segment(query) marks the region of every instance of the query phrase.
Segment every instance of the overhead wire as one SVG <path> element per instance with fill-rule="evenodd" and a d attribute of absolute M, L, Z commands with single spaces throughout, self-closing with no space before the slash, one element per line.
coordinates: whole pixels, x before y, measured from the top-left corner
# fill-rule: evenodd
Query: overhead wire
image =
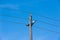
<path fill-rule="evenodd" d="M 45 16 L 39 13 L 35 14 L 34 15 L 36 16 L 46 18 L 53 21 L 58 22 L 60 22 L 60 20 L 56 20 L 55 18 L 50 18 L 52 17 Z"/>
<path fill-rule="evenodd" d="M 59 26 L 46 22 L 39 20 L 41 21 L 37 20 L 40 22 L 48 24 L 56 27 L 60 27 L 60 26 Z M 13 16 L 7 16 L 10 17 L 15 17 Z M 16 16 L 15 18 L 17 18 Z M 4 15 L 3 14 L 3 16 L 4 16 Z M 5 14 L 5 16 L 6 16 L 6 15 Z"/>
<path fill-rule="evenodd" d="M 60 27 L 60 26 L 59 26 L 52 24 L 42 21 L 40 21 L 40 22 L 51 25 L 56 27 Z M 58 20 L 53 19 L 48 17 L 42 16 L 43 17 L 56 21 Z M 19 18 L 20 17 L 8 16 L 9 17 Z M 13 22 L 11 23 L 15 23 L 19 24 L 21 23 Z M 55 31 L 48 30 L 49 31 L 53 32 Z M 46 30 L 48 29 L 42 28 L 45 30 Z M 10 22 L 12 21 L 7 21 Z M 6 16 L 7 16 L 7 15 L 6 14 Z M 56 33 L 57 33 L 57 32 L 56 31 Z"/>
<path fill-rule="evenodd" d="M 36 14 L 35 12 L 35 14 L 48 19 L 58 22 L 60 22 L 60 20 L 58 20 L 54 18 L 49 17 L 39 13 Z M 24 13 L 30 13 L 30 12 L 24 11 Z M 33 12 L 31 12 L 31 13 L 32 13 Z"/>
<path fill-rule="evenodd" d="M 47 22 L 39 20 L 39 19 L 36 20 L 39 22 L 41 22 L 52 26 L 60 28 L 60 26 L 56 25 L 52 23 Z M 40 16 L 45 17 L 43 18 L 48 18 L 50 17 L 46 17 L 41 15 L 36 18 L 40 18 Z M 50 19 L 52 19 L 51 17 Z M 54 18 L 54 20 L 55 20 L 55 19 Z"/>
<path fill-rule="evenodd" d="M 43 14 L 38 14 L 39 16 L 52 20 L 58 22 L 60 22 L 60 20 L 57 20 L 53 18 L 51 18 L 47 16 L 41 15 Z M 6 16 L 16 18 L 22 18 L 20 17 L 12 16 L 8 15 L 3 15 Z M 23 18 L 21 19 L 25 19 L 25 20 L 27 19 Z"/>
<path fill-rule="evenodd" d="M 5 16 L 14 18 L 18 18 L 26 20 L 28 20 L 28 18 L 18 17 L 15 16 L 5 15 L 0 14 L 0 16 Z"/>
<path fill-rule="evenodd" d="M 59 22 L 60 22 L 60 20 L 57 20 L 57 19 L 46 16 L 42 15 L 44 14 L 36 13 L 38 14 L 34 13 L 37 15 L 41 17 L 43 17 L 54 21 Z M 26 13 L 27 13 L 27 12 L 26 11 Z"/>
<path fill-rule="evenodd" d="M 53 31 L 45 28 L 39 27 L 35 27 L 38 29 L 46 30 L 47 31 L 56 33 L 60 33 L 60 32 Z M 18 22 L 7 21 L 5 22 L 9 22 L 19 24 L 23 24 L 26 25 L 24 23 Z"/>
<path fill-rule="evenodd" d="M 48 24 L 56 27 L 60 27 L 60 26 L 59 26 L 46 22 L 40 20 L 40 22 Z M 19 18 L 17 17 L 5 15 L 0 15 L 2 16 L 6 16 L 10 17 Z"/>
<path fill-rule="evenodd" d="M 40 27 L 36 27 L 36 29 L 40 29 L 45 30 L 50 32 L 59 33 L 60 35 L 60 32 L 54 31 L 46 28 Z M 60 26 L 59 26 L 52 24 L 42 21 L 38 20 L 38 22 L 41 22 L 52 26 L 59 27 L 60 29 Z"/>
<path fill-rule="evenodd" d="M 60 32 L 53 31 L 45 28 L 40 27 L 36 27 L 36 29 L 40 29 L 45 30 L 47 31 L 56 33 L 60 33 Z M 7 22 L 9 22 L 19 24 L 23 24 L 26 25 L 24 23 L 18 22 L 6 21 Z M 0 19 L 0 21 L 1 21 L 1 20 Z"/>
<path fill-rule="evenodd" d="M 41 22 L 52 26 L 60 28 L 60 26 L 58 26 L 54 24 L 46 22 L 39 20 L 37 21 L 40 22 Z"/>
<path fill-rule="evenodd" d="M 60 20 L 56 20 L 56 19 L 45 16 L 44 16 L 41 14 L 39 14 L 39 18 L 40 16 L 51 20 L 58 22 L 60 22 Z M 60 26 L 58 26 L 54 24 L 46 22 L 39 20 L 36 21 L 41 22 L 52 26 L 60 28 Z M 51 32 L 58 33 L 60 34 L 60 32 L 55 31 L 48 29 L 40 27 L 36 27 L 37 29 L 41 29 L 46 30 Z"/>
<path fill-rule="evenodd" d="M 25 23 L 19 22 L 15 22 L 4 20 L 0 20 L 2 22 L 7 22 L 19 24 L 23 24 Z"/>
<path fill-rule="evenodd" d="M 45 16 L 41 14 L 39 14 L 39 16 L 52 20 L 58 22 L 60 22 L 60 20 L 56 20 L 56 19 Z M 48 24 L 53 26 L 58 27 L 60 28 L 60 26 L 58 26 L 54 24 L 46 22 L 40 20 L 40 22 Z"/>
<path fill-rule="evenodd" d="M 36 29 L 40 30 L 41 29 L 45 31 L 47 31 L 51 32 L 60 34 L 60 32 L 54 31 L 46 28 L 40 27 L 36 27 Z"/>
<path fill-rule="evenodd" d="M 38 14 L 39 16 L 40 18 L 40 16 L 51 20 L 58 22 L 60 22 L 60 20 L 57 20 L 53 18 L 51 18 L 47 16 L 41 15 L 43 14 Z"/>
<path fill-rule="evenodd" d="M 39 21 L 50 25 L 57 27 L 60 27 L 60 26 L 59 26 L 52 24 L 42 21 Z M 18 18 L 20 17 L 16 17 L 7 15 L 0 15 L 2 16 L 6 16 L 11 17 Z M 23 18 L 23 19 L 27 20 L 24 18 Z"/>

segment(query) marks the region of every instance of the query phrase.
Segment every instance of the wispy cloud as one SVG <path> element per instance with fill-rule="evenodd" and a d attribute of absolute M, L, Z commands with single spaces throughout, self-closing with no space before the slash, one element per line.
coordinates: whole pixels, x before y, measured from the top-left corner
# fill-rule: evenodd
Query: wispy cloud
<path fill-rule="evenodd" d="M 19 8 L 19 6 L 15 4 L 0 4 L 0 8 L 4 8 L 13 9 L 18 10 Z"/>

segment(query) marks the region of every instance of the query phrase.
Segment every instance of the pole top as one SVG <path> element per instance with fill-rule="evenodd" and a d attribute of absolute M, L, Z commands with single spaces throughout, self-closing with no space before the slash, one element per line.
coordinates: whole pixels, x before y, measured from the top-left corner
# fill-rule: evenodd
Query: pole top
<path fill-rule="evenodd" d="M 30 12 L 30 16 L 32 16 L 32 12 Z"/>

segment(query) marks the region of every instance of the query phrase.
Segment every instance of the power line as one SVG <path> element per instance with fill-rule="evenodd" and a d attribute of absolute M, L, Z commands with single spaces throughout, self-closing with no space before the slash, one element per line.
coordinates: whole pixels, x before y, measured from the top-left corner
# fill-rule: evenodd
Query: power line
<path fill-rule="evenodd" d="M 0 13 L 0 16 L 5 16 L 15 18 L 21 18 L 21 17 L 12 16 L 8 15 L 1 15 Z M 22 19 L 28 20 L 29 19 L 25 18 L 22 17 Z"/>
<path fill-rule="evenodd" d="M 8 15 L 0 15 L 0 16 L 4 16 L 16 18 L 20 18 L 21 17 L 17 17 Z M 23 19 L 25 19 L 24 17 Z M 45 21 L 44 23 L 46 23 Z M 50 24 L 49 22 L 48 24 Z M 54 26 L 56 26 L 55 24 Z M 51 23 L 51 25 L 52 25 L 52 24 Z"/>
<path fill-rule="evenodd" d="M 52 26 L 59 27 L 60 29 L 60 26 L 59 26 L 52 24 L 42 21 L 38 21 L 41 22 Z M 23 24 L 25 23 L 18 22 L 7 21 L 5 22 L 9 22 L 19 24 Z M 1 21 L 2 21 L 2 20 L 1 19 Z M 27 24 L 25 24 L 25 25 L 26 25 Z"/>
<path fill-rule="evenodd" d="M 37 14 L 40 16 L 51 20 L 58 22 L 60 22 L 60 20 L 56 20 L 56 19 L 45 16 L 41 14 Z M 6 16 L 16 18 L 20 18 L 20 17 L 11 16 L 7 15 L 3 15 L 1 16 Z M 25 18 L 21 18 L 23 19 L 28 20 Z"/>
<path fill-rule="evenodd" d="M 30 40 L 33 40 L 32 31 L 32 26 L 34 23 L 35 22 L 32 23 L 32 14 L 30 14 L 28 26 L 29 26 L 30 38 Z M 40 21 L 38 22 L 42 22 L 53 26 L 58 27 L 59 27 L 59 26 L 52 24 L 46 22 Z M 48 30 L 50 29 L 40 28 L 46 30 L 53 32 L 54 32 L 56 31 Z M 10 22 L 9 20 L 8 22 Z M 14 21 L 13 23 L 15 23 Z M 20 24 L 19 22 L 18 24 Z M 57 31 L 56 33 L 58 33 Z"/>
<path fill-rule="evenodd" d="M 45 16 L 41 14 L 37 14 L 40 16 L 51 20 L 58 22 L 60 22 L 60 20 L 56 20 L 56 19 Z"/>
<path fill-rule="evenodd" d="M 57 19 L 50 18 L 46 16 L 41 16 L 49 19 L 50 19 L 54 21 L 60 22 L 60 20 L 55 20 Z"/>
<path fill-rule="evenodd" d="M 50 32 L 59 33 L 60 35 L 60 32 L 55 31 L 48 29 L 40 27 L 36 27 L 36 29 L 37 29 L 41 30 L 39 29 L 45 30 Z"/>
<path fill-rule="evenodd" d="M 4 20 L 0 20 L 2 22 L 7 22 L 19 24 L 25 24 L 20 22 L 15 22 Z"/>
<path fill-rule="evenodd" d="M 50 32 L 59 33 L 60 33 L 60 32 L 53 31 L 45 28 L 40 27 L 36 27 L 36 29 L 37 29 L 41 30 L 39 29 L 45 30 Z M 18 22 L 6 21 L 4 19 L 4 22 L 7 22 L 19 24 L 23 24 L 26 25 L 24 23 Z M 3 21 L 1 20 L 0 20 L 1 22 Z"/>
<path fill-rule="evenodd" d="M 57 27 L 60 27 L 60 26 L 59 26 L 52 24 L 42 21 L 39 21 L 50 25 Z M 4 16 L 16 18 L 21 18 L 19 17 L 12 16 L 6 15 L 0 15 L 0 16 Z M 23 19 L 25 19 L 24 17 Z"/>
<path fill-rule="evenodd" d="M 60 33 L 60 32 L 53 31 L 45 28 L 40 27 L 36 27 L 36 29 L 40 29 L 45 30 L 47 31 L 56 33 Z M 18 22 L 6 21 L 4 22 L 9 22 L 19 24 L 23 24 L 25 23 Z M 2 20 L 1 19 L 1 21 L 2 21 Z"/>
<path fill-rule="evenodd" d="M 60 20 L 57 20 L 53 18 L 51 18 L 47 16 L 41 15 L 43 14 L 38 13 L 39 17 L 41 16 L 42 17 L 52 20 L 58 22 L 60 22 Z M 28 13 L 30 12 L 24 11 L 24 13 Z M 36 15 L 35 13 L 34 15 Z"/>
<path fill-rule="evenodd" d="M 52 24 L 42 21 L 40 21 L 40 22 L 48 24 L 56 27 L 60 27 L 60 26 L 59 26 Z M 0 15 L 2 16 L 6 16 L 10 17 L 19 18 L 19 17 L 10 16 L 6 15 Z M 8 22 L 10 22 L 9 20 Z M 16 21 L 15 23 L 17 23 Z M 13 21 L 13 23 L 14 23 L 14 22 Z M 18 22 L 18 24 L 19 24 L 19 23 Z"/>
<path fill-rule="evenodd" d="M 53 26 L 60 28 L 60 26 L 55 25 L 50 23 L 39 20 L 38 21 L 40 22 Z"/>
<path fill-rule="evenodd" d="M 39 17 L 41 16 L 42 17 L 52 20 L 58 22 L 60 22 L 60 20 L 57 20 L 53 18 L 51 18 L 47 16 L 41 15 L 43 14 L 38 13 Z M 24 13 L 27 13 L 27 11 L 24 11 Z M 36 15 L 35 13 L 34 15 Z"/>
<path fill-rule="evenodd" d="M 51 24 L 40 20 L 40 21 L 38 20 L 39 22 L 45 23 L 45 24 L 51 25 L 56 27 L 60 27 L 60 26 L 57 26 L 58 25 Z M 8 16 L 8 17 L 14 17 L 14 16 Z M 15 18 L 18 18 L 18 17 L 15 17 Z M 19 24 L 19 23 L 15 22 L 16 23 Z M 8 22 L 10 22 L 9 20 Z M 4 15 L 3 15 L 4 16 Z M 6 15 L 5 16 L 6 16 Z M 13 22 L 14 23 L 14 22 Z"/>

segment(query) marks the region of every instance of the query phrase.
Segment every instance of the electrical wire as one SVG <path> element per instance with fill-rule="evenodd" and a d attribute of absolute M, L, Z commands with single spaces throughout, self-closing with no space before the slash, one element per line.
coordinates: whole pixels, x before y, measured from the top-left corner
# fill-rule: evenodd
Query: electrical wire
<path fill-rule="evenodd" d="M 0 20 L 2 22 L 7 22 L 19 24 L 23 24 L 25 23 L 19 22 L 15 22 L 3 20 Z"/>
<path fill-rule="evenodd" d="M 15 18 L 21 18 L 21 17 L 12 16 L 8 15 L 1 15 L 0 13 L 0 16 L 5 16 Z M 24 18 L 22 17 L 22 19 L 28 20 L 28 18 Z"/>
<path fill-rule="evenodd" d="M 46 22 L 39 20 L 37 21 L 40 22 L 41 22 L 52 26 L 60 28 L 60 26 L 57 26 L 57 25 Z"/>
<path fill-rule="evenodd" d="M 52 24 L 42 21 L 38 21 L 40 22 L 48 24 L 56 27 L 60 27 L 60 26 L 59 26 Z M 1 16 L 5 16 L 9 17 L 20 18 L 18 17 L 11 16 L 5 15 L 0 15 Z"/>
<path fill-rule="evenodd" d="M 45 16 L 41 14 L 37 14 L 39 15 L 40 18 L 40 16 L 51 20 L 58 22 L 60 22 L 60 20 L 56 20 L 56 19 Z M 17 17 L 8 15 L 3 15 L 1 16 L 6 16 L 15 18 L 19 18 L 21 17 Z M 26 20 L 28 19 L 25 18 L 21 18 Z M 1 15 L 1 14 L 0 13 L 0 15 Z"/>
<path fill-rule="evenodd" d="M 51 25 L 56 27 L 60 27 L 60 26 L 59 26 L 52 24 L 42 21 L 38 21 L 40 22 Z M 52 31 L 48 29 L 42 28 L 41 29 L 47 30 L 52 32 L 56 32 L 54 31 Z M 20 24 L 23 24 L 21 23 L 13 22 L 9 21 L 6 22 L 8 22 Z M 56 21 L 57 20 L 47 17 L 43 16 L 43 17 L 54 20 Z M 9 17 L 19 18 L 20 17 L 8 16 Z M 7 16 L 6 14 L 5 16 Z M 56 33 L 58 33 L 57 31 Z M 3 16 L 4 16 L 4 15 L 3 14 Z"/>
<path fill-rule="evenodd" d="M 56 19 L 45 16 L 41 14 L 38 14 L 40 18 L 40 16 L 51 20 L 58 22 L 60 22 L 60 20 L 56 20 Z M 37 15 L 37 14 L 36 14 L 36 15 Z"/>
<path fill-rule="evenodd" d="M 60 35 L 60 32 L 53 31 L 45 28 L 40 28 L 42 27 L 38 28 L 41 29 L 46 30 L 50 32 L 59 33 Z M 38 21 L 41 22 L 51 25 L 56 27 L 60 27 L 60 26 L 59 26 L 52 24 L 42 21 Z M 24 24 L 22 23 L 16 22 L 6 21 L 9 22 L 19 24 Z M 8 16 L 9 17 L 19 18 L 20 17 Z M 6 16 L 7 16 L 7 15 L 6 14 Z M 47 18 L 47 17 L 46 16 L 46 18 Z"/>
<path fill-rule="evenodd" d="M 44 14 L 36 13 L 38 14 L 34 13 L 37 15 L 37 14 L 42 17 L 52 20 L 58 22 L 60 22 L 60 20 L 56 20 L 55 18 L 51 18 L 47 16 L 42 15 Z M 30 13 L 30 12 L 24 11 L 24 13 Z M 33 12 L 31 12 L 31 13 L 32 13 Z"/>
<path fill-rule="evenodd" d="M 50 25 L 57 27 L 60 27 L 60 26 L 59 26 L 52 24 L 42 21 L 39 21 Z M 15 17 L 13 16 L 7 16 L 10 17 Z M 15 18 L 17 18 L 16 16 Z M 6 15 L 5 14 L 5 16 L 6 16 Z"/>
<path fill-rule="evenodd" d="M 59 33 L 60 35 L 60 32 L 55 31 L 48 29 L 41 27 L 36 27 L 36 29 L 40 30 L 40 29 L 51 32 L 55 33 Z"/>
<path fill-rule="evenodd" d="M 60 33 L 60 32 L 53 31 L 45 28 L 39 27 L 37 27 L 35 28 L 44 30 L 56 33 Z M 9 22 L 19 24 L 23 24 L 25 23 L 17 22 L 7 21 L 3 20 L 6 22 Z M 2 21 L 1 19 L 0 21 Z"/>
<path fill-rule="evenodd" d="M 45 15 L 38 13 L 36 15 L 38 14 L 39 18 L 40 16 L 51 20 L 58 22 L 60 22 L 60 20 L 56 20 L 55 18 L 51 18 L 47 16 L 43 16 Z M 24 12 L 27 13 L 27 11 Z M 29 13 L 29 12 L 28 11 L 28 13 Z"/>

